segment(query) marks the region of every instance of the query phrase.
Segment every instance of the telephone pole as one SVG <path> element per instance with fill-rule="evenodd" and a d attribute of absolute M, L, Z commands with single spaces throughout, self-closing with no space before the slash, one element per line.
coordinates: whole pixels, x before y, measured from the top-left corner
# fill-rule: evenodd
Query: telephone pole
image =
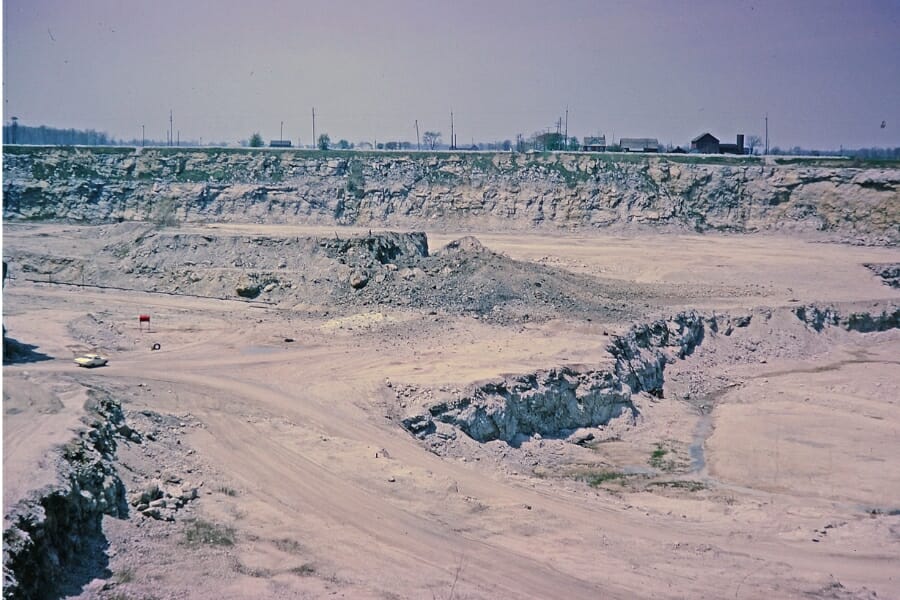
<path fill-rule="evenodd" d="M 145 145 L 145 126 L 146 125 L 142 124 L 142 137 L 141 146 L 144 147 Z"/>
<path fill-rule="evenodd" d="M 415 122 L 415 126 L 417 139 L 417 151 L 421 151 L 420 140 L 418 122 L 416 118 Z"/>
<path fill-rule="evenodd" d="M 313 147 L 315 150 L 316 146 L 315 123 L 315 109 L 313 106 L 312 111 L 312 141 Z"/>
<path fill-rule="evenodd" d="M 456 149 L 454 129 L 454 121 L 452 108 L 450 112 L 451 126 L 451 134 L 450 149 L 454 150 Z"/>
<path fill-rule="evenodd" d="M 283 141 L 283 121 L 281 121 L 280 128 L 280 134 L 279 141 Z"/>
<path fill-rule="evenodd" d="M 173 113 L 171 109 L 170 110 L 170 120 L 169 141 L 169 146 L 171 146 L 173 142 L 174 135 L 173 122 Z"/>
<path fill-rule="evenodd" d="M 768 115 L 766 112 L 765 119 L 765 150 L 764 155 L 768 155 L 769 151 L 769 147 L 768 124 Z"/>
<path fill-rule="evenodd" d="M 565 141 L 564 148 L 568 150 L 568 143 L 569 145 L 568 138 L 568 107 L 566 107 L 565 118 Z"/>

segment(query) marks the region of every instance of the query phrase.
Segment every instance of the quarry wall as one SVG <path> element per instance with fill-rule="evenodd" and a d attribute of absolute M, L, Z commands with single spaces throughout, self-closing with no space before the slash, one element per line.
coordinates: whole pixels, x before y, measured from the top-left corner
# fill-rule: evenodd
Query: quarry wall
<path fill-rule="evenodd" d="M 847 160 L 701 156 L 568 153 L 529 154 L 491 153 L 317 152 L 304 150 L 44 147 L 6 146 L 3 153 L 3 206 L 5 220 L 57 219 L 90 222 L 151 219 L 164 223 L 215 221 L 325 224 L 498 230 L 666 227 L 677 230 L 746 232 L 763 231 L 825 232 L 831 239 L 890 245 L 900 242 L 900 167 L 895 163 L 857 163 Z"/>

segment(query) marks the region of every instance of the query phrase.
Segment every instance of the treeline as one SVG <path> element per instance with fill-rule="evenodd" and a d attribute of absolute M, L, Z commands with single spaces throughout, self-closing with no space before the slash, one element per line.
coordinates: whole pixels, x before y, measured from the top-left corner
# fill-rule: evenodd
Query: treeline
<path fill-rule="evenodd" d="M 3 144 L 43 145 L 75 145 L 98 146 L 118 145 L 127 146 L 166 146 L 166 142 L 148 139 L 143 140 L 135 138 L 128 140 L 118 140 L 104 132 L 99 132 L 92 129 L 85 130 L 69 129 L 63 129 L 45 126 L 27 126 L 15 123 L 3 125 Z M 198 146 L 199 142 L 192 140 L 180 140 L 180 146 Z M 225 146 L 224 142 L 217 145 Z"/>
<path fill-rule="evenodd" d="M 3 142 L 7 144 L 54 145 L 111 145 L 117 142 L 106 133 L 93 130 L 60 129 L 46 126 L 39 126 L 35 127 L 16 124 L 3 126 Z"/>
<path fill-rule="evenodd" d="M 769 154 L 779 156 L 829 156 L 865 159 L 883 159 L 887 160 L 894 159 L 900 159 L 900 147 L 890 148 L 873 147 L 869 148 L 831 150 L 815 150 L 802 148 L 798 146 L 788 149 L 783 149 L 776 146 L 770 149 Z"/>

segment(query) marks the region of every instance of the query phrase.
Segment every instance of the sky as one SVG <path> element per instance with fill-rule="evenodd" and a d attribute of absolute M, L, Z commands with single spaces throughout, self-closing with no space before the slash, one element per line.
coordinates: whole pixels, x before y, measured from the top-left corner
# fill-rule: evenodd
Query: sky
<path fill-rule="evenodd" d="M 316 110 L 316 132 L 353 141 L 416 140 L 415 120 L 421 132 L 438 130 L 449 143 L 451 109 L 459 144 L 508 139 L 552 128 L 568 107 L 569 136 L 652 137 L 677 146 L 706 131 L 732 143 L 736 133 L 763 136 L 768 113 L 770 146 L 828 149 L 900 145 L 900 0 L 253 0 L 3 0 L 3 119 L 17 116 L 22 124 L 100 130 L 119 138 L 140 138 L 143 124 L 149 139 L 165 140 L 170 110 L 181 139 L 236 142 L 258 131 L 266 139 L 278 139 L 283 121 L 285 138 L 308 145 L 312 137 L 311 109 Z"/>

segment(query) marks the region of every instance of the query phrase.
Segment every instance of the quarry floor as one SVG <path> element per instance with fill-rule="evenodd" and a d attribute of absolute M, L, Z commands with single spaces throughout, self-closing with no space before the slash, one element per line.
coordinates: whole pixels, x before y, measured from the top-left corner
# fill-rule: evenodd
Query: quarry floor
<path fill-rule="evenodd" d="M 820 334 L 795 333 L 785 309 L 809 302 L 868 306 L 900 302 L 900 291 L 882 284 L 863 263 L 900 262 L 900 250 L 810 242 L 797 237 L 651 234 L 620 236 L 522 232 L 475 234 L 486 247 L 511 257 L 631 284 L 664 284 L 680 290 L 666 310 L 741 311 L 769 309 L 772 318 L 733 336 L 755 335 L 752 360 L 717 359 L 715 344 L 675 365 L 663 399 L 645 400 L 642 418 L 609 441 L 586 448 L 560 440 L 534 438 L 513 451 L 496 441 L 463 457 L 434 455 L 390 417 L 404 390 L 451 388 L 504 373 L 525 373 L 560 365 L 587 365 L 606 360 L 605 340 L 630 323 L 560 319 L 504 326 L 465 316 L 397 308 L 337 315 L 282 305 L 34 283 L 16 272 L 3 291 L 3 316 L 9 335 L 45 356 L 3 367 L 3 513 L 23 494 L 47 482 L 48 454 L 73 435 L 88 387 L 107 390 L 121 401 L 130 425 L 145 435 L 142 443 L 119 442 L 118 469 L 129 490 L 168 476 L 200 484 L 200 495 L 168 523 L 133 514 L 126 519 L 103 518 L 108 545 L 104 570 L 80 575 L 65 594 L 85 598 L 810 598 L 900 598 L 900 329 L 868 335 L 828 329 Z M 98 230 L 89 226 L 4 224 L 4 255 L 23 249 L 88 253 Z M 182 231 L 264 236 L 331 235 L 335 228 L 214 224 L 182 227 Z M 109 355 L 109 366 L 88 371 L 71 364 L 74 355 L 91 349 Z M 690 378 L 724 382 L 698 402 L 677 386 Z M 219 529 L 218 541 L 190 544 L 187 532 L 199 522 Z M 460 236 L 452 231 L 427 232 L 434 249 Z M 138 331 L 138 314 L 151 314 L 151 331 Z M 592 486 L 584 479 L 603 473 L 621 474 Z M 81 322 L 88 313 L 97 329 L 88 337 Z M 647 318 L 659 315 L 659 305 L 646 306 Z"/>

